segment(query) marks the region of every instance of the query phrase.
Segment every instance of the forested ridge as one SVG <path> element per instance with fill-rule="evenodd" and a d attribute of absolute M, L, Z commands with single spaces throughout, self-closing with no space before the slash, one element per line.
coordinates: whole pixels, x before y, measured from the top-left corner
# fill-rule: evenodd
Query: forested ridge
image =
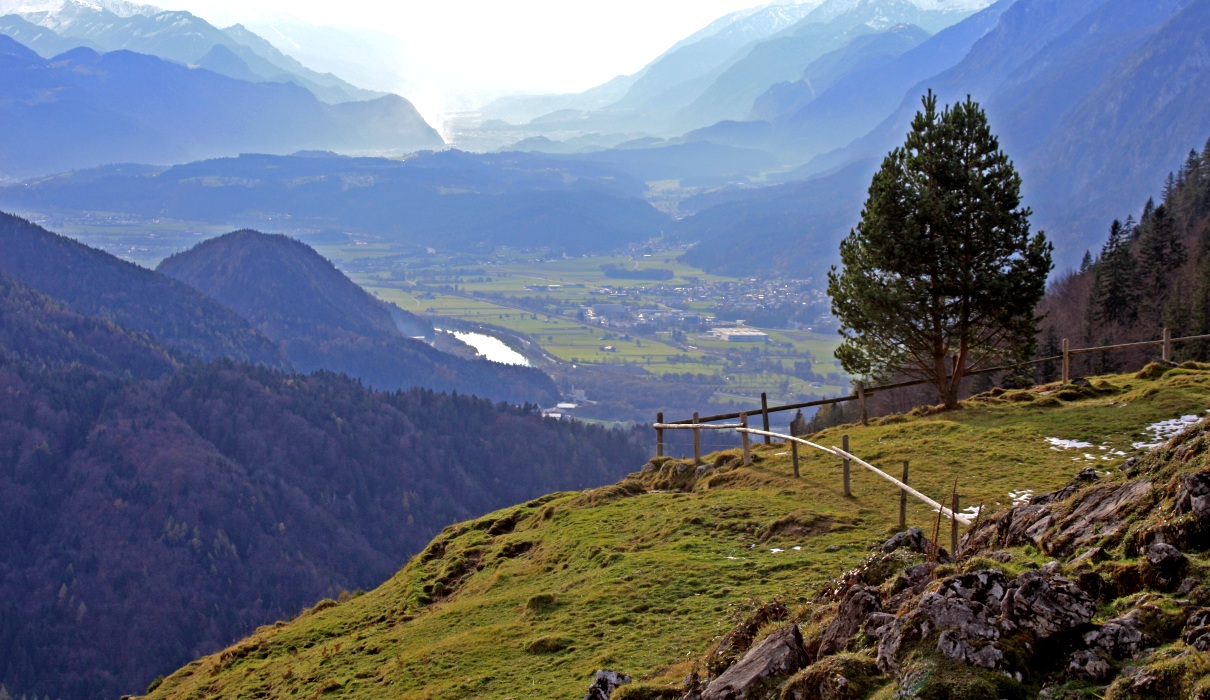
<path fill-rule="evenodd" d="M 0 419 L 0 654 L 0 693 L 53 698 L 110 698 L 141 691 L 156 676 L 327 597 L 379 584 L 448 524 L 545 494 L 611 483 L 640 464 L 647 452 L 624 433 L 586 424 L 545 420 L 531 404 L 519 406 L 416 388 L 391 392 L 374 391 L 352 377 L 327 371 L 299 375 L 247 362 L 237 340 L 251 338 L 253 347 L 273 347 L 239 316 L 191 288 L 148 271 L 122 267 L 102 254 L 10 217 L 0 239 Z M 179 324 L 132 330 L 120 322 L 144 309 L 186 314 Z M 202 361 L 182 348 L 232 349 L 237 356 Z M 38 289 L 18 276 L 54 291 L 76 294 L 70 301 Z M 59 247 L 35 256 L 37 240 Z M 164 338 L 186 340 L 171 351 L 160 344 Z M 39 265 L 15 269 L 14 260 L 35 260 Z M 207 313 L 219 308 L 219 325 Z"/>
<path fill-rule="evenodd" d="M 145 333 L 178 357 L 207 360 L 226 356 L 288 370 L 289 366 L 269 338 L 258 332 L 235 312 L 191 287 L 45 229 L 19 217 L 0 212 L 0 270 L 60 302 L 80 314 L 108 319 L 134 331 Z"/>
<path fill-rule="evenodd" d="M 1158 339 L 1165 327 L 1176 337 L 1210 334 L 1210 140 L 1201 151 L 1191 150 L 1182 165 L 1163 182 L 1160 203 L 1148 199 L 1137 218 L 1131 213 L 1113 221 L 1101 250 L 1087 252 L 1079 269 L 1060 274 L 1053 281 L 1040 307 L 1045 316 L 1039 351 L 1043 357 L 1057 354 L 1061 337 L 1070 339 L 1076 348 Z M 1112 371 L 1137 362 L 1148 350 L 1134 352 L 1102 353 L 1082 356 L 1080 370 L 1090 372 Z M 1195 342 L 1176 346 L 1177 359 L 1205 358 L 1210 342 Z"/>
<path fill-rule="evenodd" d="M 473 394 L 516 403 L 532 402 L 551 406 L 559 396 L 553 381 L 539 370 L 459 357 L 444 353 L 411 336 L 432 334 L 432 325 L 410 313 L 374 298 L 309 246 L 285 236 L 242 230 L 211 239 L 162 261 L 157 271 L 187 284 L 230 307 L 276 343 L 297 371 L 324 369 L 346 373 L 375 388 L 392 390 L 414 386 Z"/>

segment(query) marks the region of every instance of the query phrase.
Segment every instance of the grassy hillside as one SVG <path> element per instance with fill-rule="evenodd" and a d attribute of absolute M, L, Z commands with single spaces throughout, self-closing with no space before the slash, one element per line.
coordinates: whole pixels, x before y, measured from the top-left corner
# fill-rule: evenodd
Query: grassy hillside
<path fill-rule="evenodd" d="M 776 599 L 806 618 L 821 587 L 867 557 L 870 544 L 881 543 L 896 523 L 896 488 L 854 466 L 852 499 L 842 497 L 838 460 L 823 453 L 803 453 L 800 478 L 794 479 L 785 445 L 760 446 L 752 467 L 741 467 L 734 451 L 711 456 L 711 467 L 699 473 L 675 460 L 656 460 L 619 484 L 585 492 L 555 494 L 446 529 L 384 586 L 343 602 L 323 601 L 293 620 L 266 627 L 226 651 L 192 662 L 156 687 L 150 698 L 259 697 L 455 698 L 580 697 L 600 667 L 629 673 L 653 687 L 677 688 L 719 637 L 760 603 Z M 1210 410 L 1210 366 L 1190 366 L 1152 378 L 1122 375 L 1097 378 L 1088 386 L 1049 387 L 978 396 L 956 412 L 889 417 L 867 427 L 847 426 L 815 436 L 818 443 L 836 446 L 847 431 L 852 452 L 895 473 L 910 458 L 913 486 L 940 499 L 957 483 L 964 502 L 1001 510 L 1025 490 L 1056 490 L 1089 465 L 1110 480 L 1123 480 L 1116 467 L 1160 440 L 1155 424 Z M 931 530 L 935 517 L 926 507 L 910 504 L 907 523 Z"/>

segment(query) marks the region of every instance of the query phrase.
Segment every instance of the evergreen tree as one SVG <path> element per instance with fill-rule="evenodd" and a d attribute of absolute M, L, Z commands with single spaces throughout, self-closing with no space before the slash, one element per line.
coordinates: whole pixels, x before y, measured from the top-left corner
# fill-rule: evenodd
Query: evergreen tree
<path fill-rule="evenodd" d="M 1154 210 L 1138 240 L 1138 260 L 1140 268 L 1141 293 L 1144 301 L 1140 309 L 1142 329 L 1153 335 L 1155 331 L 1163 325 L 1176 270 L 1186 261 L 1187 256 L 1184 244 L 1167 204 L 1162 204 Z"/>
<path fill-rule="evenodd" d="M 1177 187 L 1175 175 L 1170 171 L 1163 186 L 1162 197 L 1162 204 L 1171 204 L 1173 201 Z"/>
<path fill-rule="evenodd" d="M 836 355 L 850 374 L 868 376 L 900 371 L 927 379 L 936 386 L 940 400 L 950 408 L 957 405 L 960 380 L 970 372 L 1004 359 L 1023 357 L 1032 352 L 1037 325 L 1034 309 L 1044 291 L 1053 249 L 1042 233 L 1030 236 L 1029 209 L 1020 206 L 1020 178 L 992 133 L 983 110 L 969 98 L 938 113 L 931 90 L 923 99 L 923 110 L 917 113 L 904 145 L 890 153 L 873 179 L 860 223 L 841 244 L 842 269 L 829 272 L 829 292 L 844 340 Z"/>
<path fill-rule="evenodd" d="M 1130 240 L 1133 234 L 1132 227 L 1124 226 L 1119 220 L 1114 220 L 1111 226 L 1109 237 L 1102 249 L 1095 271 L 1092 309 L 1095 322 L 1127 325 L 1133 321 L 1137 312 L 1138 295 L 1137 267 L 1131 251 Z"/>
<path fill-rule="evenodd" d="M 1094 262 L 1089 250 L 1086 250 L 1080 265 L 1079 272 L 1082 274 L 1086 273 L 1093 268 Z"/>

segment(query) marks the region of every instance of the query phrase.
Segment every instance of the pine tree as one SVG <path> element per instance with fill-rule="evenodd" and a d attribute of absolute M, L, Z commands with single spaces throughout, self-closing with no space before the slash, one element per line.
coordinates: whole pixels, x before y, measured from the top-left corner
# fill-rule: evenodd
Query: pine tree
<path fill-rule="evenodd" d="M 1175 175 L 1170 171 L 1163 186 L 1162 195 L 1162 204 L 1171 204 L 1173 201 L 1177 187 Z"/>
<path fill-rule="evenodd" d="M 1094 261 L 1089 250 L 1086 250 L 1080 265 L 1079 272 L 1082 274 L 1086 273 L 1092 269 L 1094 265 Z"/>
<path fill-rule="evenodd" d="M 841 244 L 842 269 L 829 272 L 829 293 L 844 339 L 836 355 L 850 374 L 868 376 L 900 371 L 927 379 L 936 386 L 941 401 L 948 407 L 957 406 L 959 382 L 971 371 L 1032 353 L 1037 325 L 1034 309 L 1045 289 L 1053 249 L 1042 233 L 1030 236 L 1029 209 L 1020 206 L 1020 178 L 992 133 L 984 111 L 969 98 L 938 113 L 931 90 L 923 99 L 923 110 L 917 113 L 904 145 L 890 153 L 873 179 L 860 223 Z"/>
<path fill-rule="evenodd" d="M 1096 322 L 1114 324 L 1125 326 L 1133 322 L 1137 312 L 1138 294 L 1137 266 L 1131 251 L 1130 239 L 1134 231 L 1115 219 L 1111 226 L 1109 237 L 1103 247 L 1095 269 L 1092 304 L 1093 318 Z"/>
<path fill-rule="evenodd" d="M 1162 325 L 1164 312 L 1167 305 L 1174 272 L 1185 262 L 1187 256 L 1182 237 L 1177 231 L 1176 224 L 1169 212 L 1167 204 L 1162 204 L 1154 210 L 1138 240 L 1138 260 L 1140 267 L 1141 292 L 1145 301 L 1141 312 L 1145 318 L 1143 327 L 1153 330 Z"/>

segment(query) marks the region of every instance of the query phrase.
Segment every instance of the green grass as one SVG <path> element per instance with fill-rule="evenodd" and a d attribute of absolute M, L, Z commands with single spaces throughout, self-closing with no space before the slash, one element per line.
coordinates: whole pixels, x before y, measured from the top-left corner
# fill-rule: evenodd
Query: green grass
<path fill-rule="evenodd" d="M 787 446 L 758 444 L 752 467 L 726 467 L 704 478 L 650 474 L 590 492 L 557 494 L 448 528 L 423 552 L 380 588 L 338 604 L 326 603 L 288 623 L 265 627 L 232 648 L 184 667 L 151 694 L 153 698 L 249 697 L 440 698 L 572 697 L 582 695 L 597 668 L 612 668 L 656 684 L 675 683 L 753 601 L 778 598 L 792 607 L 805 607 L 821 586 L 861 560 L 896 524 L 898 496 L 894 486 L 854 465 L 852 499 L 842 496 L 840 462 L 826 453 L 803 450 L 800 479 L 793 478 Z M 822 445 L 838 445 L 847 432 L 853 453 L 896 474 L 903 459 L 911 459 L 911 484 L 942 501 L 957 481 L 964 503 L 1008 504 L 1008 492 L 1028 488 L 1041 492 L 1058 488 L 1088 463 L 1113 473 L 1124 456 L 1101 460 L 1112 448 L 1129 454 L 1147 424 L 1210 408 L 1210 371 L 1181 371 L 1153 380 L 1108 376 L 1099 393 L 1064 402 L 1053 392 L 1034 392 L 1026 402 L 1017 394 L 973 399 L 963 410 L 832 429 L 813 438 Z M 908 523 L 931 529 L 935 514 L 913 501 Z M 1046 437 L 1085 440 L 1097 447 L 1079 450 L 1053 450 Z"/>

